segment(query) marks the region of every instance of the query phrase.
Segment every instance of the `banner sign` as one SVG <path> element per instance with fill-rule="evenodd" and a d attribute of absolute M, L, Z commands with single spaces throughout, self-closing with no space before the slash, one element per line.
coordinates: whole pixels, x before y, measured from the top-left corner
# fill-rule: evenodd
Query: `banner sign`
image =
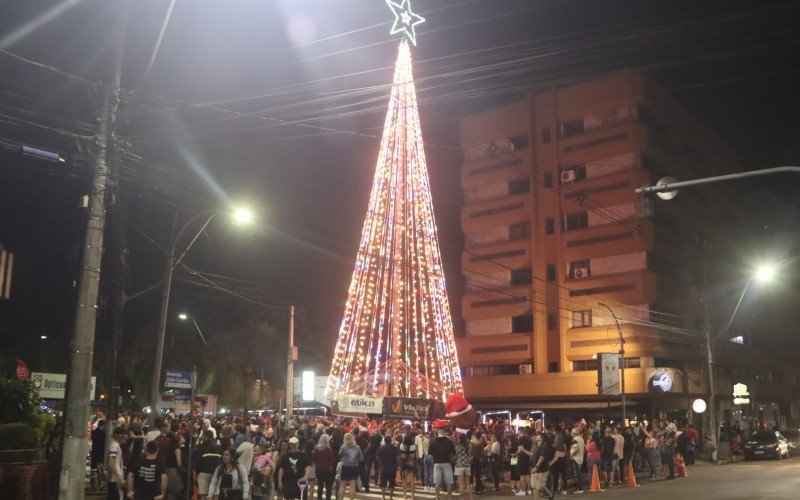
<path fill-rule="evenodd" d="M 371 414 L 382 414 L 384 397 L 373 397 L 358 395 L 341 395 L 332 404 L 332 413 L 337 414 L 356 414 L 360 415 Z"/>
<path fill-rule="evenodd" d="M 34 387 L 38 391 L 41 398 L 46 399 L 64 399 L 67 385 L 67 374 L 61 374 L 36 372 L 32 372 L 31 377 Z M 91 381 L 90 392 L 89 396 L 90 400 L 94 400 L 95 396 L 96 381 L 96 377 L 92 376 Z"/>
<path fill-rule="evenodd" d="M 166 370 L 164 385 L 165 388 L 169 388 L 192 389 L 192 372 L 186 371 Z"/>
<path fill-rule="evenodd" d="M 599 379 L 598 384 L 600 395 L 620 395 L 619 364 L 619 353 L 600 353 L 598 356 L 598 375 Z"/>
<path fill-rule="evenodd" d="M 414 419 L 431 420 L 444 418 L 445 410 L 445 406 L 443 402 L 430 399 L 415 398 L 385 397 L 383 401 L 383 418 Z"/>

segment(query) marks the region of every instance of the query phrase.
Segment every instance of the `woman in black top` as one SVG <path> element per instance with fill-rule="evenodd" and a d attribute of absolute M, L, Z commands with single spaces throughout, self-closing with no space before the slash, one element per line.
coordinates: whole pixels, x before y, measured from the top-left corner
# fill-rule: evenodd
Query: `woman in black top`
<path fill-rule="evenodd" d="M 531 438 L 528 435 L 527 431 L 523 431 L 523 436 L 519 439 L 518 446 L 516 453 L 517 463 L 516 467 L 519 480 L 519 491 L 526 496 L 530 487 L 531 457 L 533 455 L 532 448 L 533 443 Z"/>

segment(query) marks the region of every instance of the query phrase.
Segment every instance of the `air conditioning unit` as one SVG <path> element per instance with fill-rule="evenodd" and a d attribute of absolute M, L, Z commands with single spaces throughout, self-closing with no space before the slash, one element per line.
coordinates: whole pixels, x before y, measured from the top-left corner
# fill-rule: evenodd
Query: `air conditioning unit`
<path fill-rule="evenodd" d="M 589 269 L 587 268 L 575 268 L 573 271 L 573 277 L 578 279 L 587 277 L 591 274 L 589 274 Z"/>
<path fill-rule="evenodd" d="M 576 179 L 576 174 L 574 170 L 565 170 L 561 172 L 561 180 L 562 184 L 573 183 Z"/>
<path fill-rule="evenodd" d="M 523 364 L 519 365 L 519 373 L 522 374 L 532 374 L 533 372 L 533 368 L 532 364 Z"/>

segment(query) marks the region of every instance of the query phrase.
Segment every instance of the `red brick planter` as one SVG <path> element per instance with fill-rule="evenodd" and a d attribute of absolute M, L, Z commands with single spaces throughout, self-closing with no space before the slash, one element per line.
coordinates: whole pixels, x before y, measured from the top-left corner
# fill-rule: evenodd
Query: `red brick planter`
<path fill-rule="evenodd" d="M 6 451 L 0 452 L 0 497 L 18 500 L 38 500 L 48 498 L 48 483 L 47 479 L 48 465 L 46 461 L 41 460 L 41 453 L 25 453 L 34 450 Z M 38 460 L 31 461 L 32 457 Z"/>

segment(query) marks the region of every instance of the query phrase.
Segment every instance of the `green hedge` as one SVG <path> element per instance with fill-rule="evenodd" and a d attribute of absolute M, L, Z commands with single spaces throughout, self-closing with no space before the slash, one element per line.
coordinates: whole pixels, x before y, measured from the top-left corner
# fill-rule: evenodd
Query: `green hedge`
<path fill-rule="evenodd" d="M 12 379 L 0 379 L 0 424 L 24 422 L 34 415 L 40 413 L 39 407 L 41 403 L 41 398 L 31 382 L 27 381 Z"/>
<path fill-rule="evenodd" d="M 34 449 L 39 446 L 41 439 L 39 432 L 30 426 L 22 423 L 9 423 L 5 424 L 0 424 L 0 450 L 15 450 Z"/>

